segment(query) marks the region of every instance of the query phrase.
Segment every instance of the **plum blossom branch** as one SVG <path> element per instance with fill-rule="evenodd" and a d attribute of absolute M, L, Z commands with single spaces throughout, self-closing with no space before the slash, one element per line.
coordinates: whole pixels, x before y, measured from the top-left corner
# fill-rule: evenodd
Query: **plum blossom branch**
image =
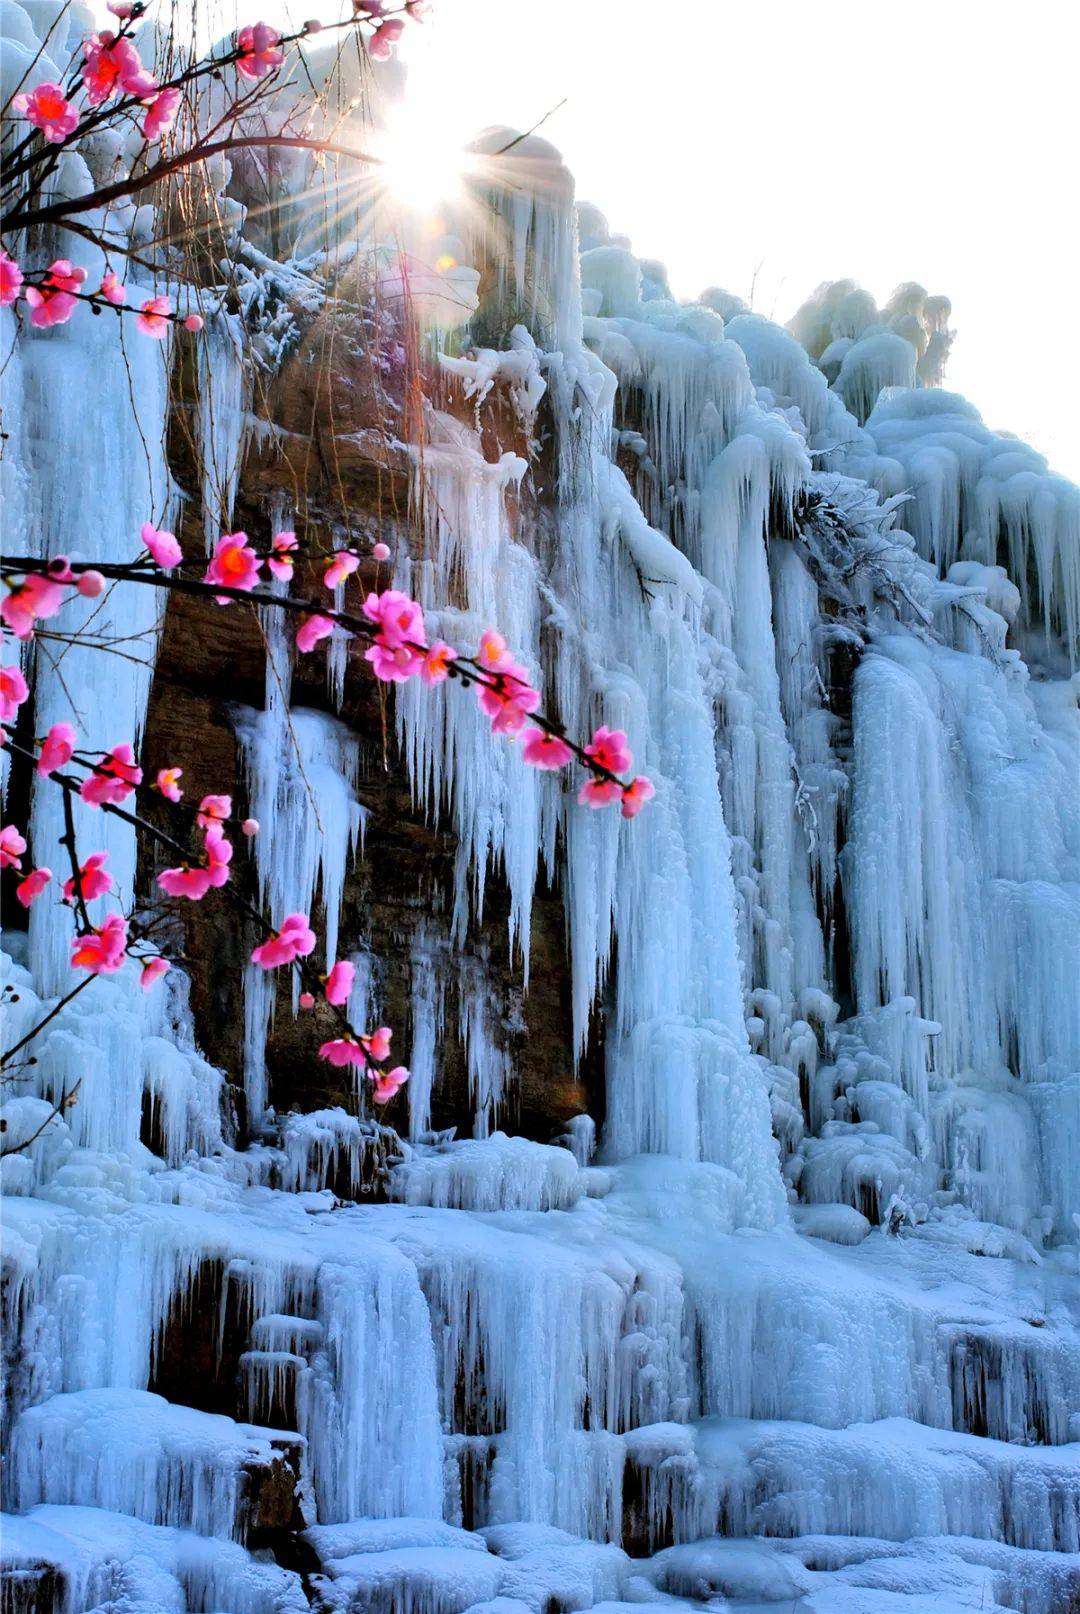
<path fill-rule="evenodd" d="M 301 654 L 309 652 L 338 626 L 369 643 L 365 656 L 379 680 L 398 684 L 418 675 L 429 687 L 453 679 L 474 689 L 494 732 L 522 742 L 523 760 L 544 770 L 560 770 L 575 758 L 588 772 L 578 800 L 594 808 L 620 801 L 623 817 L 633 818 L 654 792 L 649 779 L 622 777 L 632 761 L 624 733 L 601 725 L 586 746 L 569 738 L 560 724 L 540 711 L 541 697 L 497 630 L 485 629 L 475 656 L 463 654 L 444 642 L 427 643 L 421 607 L 398 590 L 367 594 L 360 616 L 316 600 L 256 588 L 264 561 L 278 582 L 291 581 L 299 545 L 293 533 L 277 533 L 267 550 L 257 553 L 243 532 L 222 535 L 202 579 L 184 575 L 182 551 L 174 535 L 146 524 L 141 531 L 146 554 L 130 562 L 72 563 L 63 555 L 44 559 L 0 556 L 0 574 L 8 588 L 0 609 L 4 629 L 22 640 L 34 637 L 36 623 L 57 614 L 70 587 L 89 599 L 104 593 L 108 579 L 168 588 L 226 605 L 239 601 L 263 604 L 301 618 L 295 641 Z M 73 794 L 139 828 L 180 859 L 156 878 L 169 897 L 201 900 L 211 888 L 227 887 L 233 850 L 224 830 L 234 824 L 231 796 L 204 796 L 197 809 L 181 804 L 180 769 L 160 768 L 152 785 L 146 783 L 129 744 L 118 745 L 96 760 L 76 751 L 71 725 L 57 724 L 44 739 L 38 755 L 8 740 L 12 748 L 64 790 L 65 843 L 73 871 L 63 894 L 76 908 L 82 928 L 73 940 L 72 964 L 96 974 L 116 971 L 129 951 L 128 920 L 115 913 L 94 927 L 85 904 L 111 889 L 103 852 L 79 865 L 71 811 Z M 258 927 L 264 939 L 252 950 L 251 961 L 268 970 L 287 964 L 299 973 L 301 1008 L 312 1008 L 320 984 L 344 1034 L 320 1045 L 319 1055 L 335 1066 L 357 1065 L 372 1078 L 377 1102 L 391 1097 L 409 1076 L 405 1068 L 383 1069 L 390 1042 L 389 1028 L 358 1034 L 342 1010 L 352 988 L 353 965 L 337 960 L 324 978 L 316 977 L 304 961 L 317 942 L 306 915 L 290 914 L 276 931 L 264 913 L 230 888 L 226 899 Z M 120 803 L 150 791 L 205 832 L 202 855 Z M 360 557 L 342 549 L 324 556 L 323 585 L 335 590 L 359 569 Z M 29 693 L 20 669 L 3 668 L 0 715 L 9 722 Z M 28 907 L 52 877 L 49 870 L 33 870 L 19 885 L 18 898 Z M 12 825 L 3 830 L 5 863 L 20 869 L 26 841 Z M 143 965 L 143 984 L 148 986 L 170 966 L 163 955 Z M 86 773 L 81 780 L 58 771 L 72 762 Z M 239 824 L 246 837 L 258 832 L 258 824 L 248 818 Z M 390 552 L 380 543 L 373 552 L 381 564 Z"/>
<path fill-rule="evenodd" d="M 65 738 L 58 752 L 46 752 L 53 730 L 41 748 L 46 763 L 59 760 L 57 767 L 41 768 L 42 757 L 11 739 L 4 731 L 4 742 L 13 753 L 31 762 L 65 793 L 65 825 L 70 826 L 73 795 L 137 828 L 180 859 L 178 866 L 158 874 L 158 883 L 169 896 L 201 899 L 211 887 L 225 887 L 224 895 L 233 908 L 255 924 L 264 938 L 252 952 L 252 960 L 268 970 L 290 964 L 302 984 L 301 1007 L 312 1008 L 320 986 L 343 1034 L 320 1045 L 319 1055 L 333 1065 L 354 1065 L 366 1071 L 378 1102 L 387 1102 L 409 1077 L 404 1067 L 385 1069 L 392 1033 L 384 1026 L 369 1034 L 357 1032 L 342 1009 L 352 988 L 353 965 L 338 960 L 322 978 L 304 961 L 317 942 L 305 916 L 293 913 L 277 931 L 266 915 L 227 884 L 232 850 L 222 831 L 232 809 L 229 796 L 203 797 L 195 821 L 205 831 L 204 858 L 182 841 L 120 803 L 129 795 L 155 788 L 171 809 L 177 805 L 177 770 L 160 770 L 155 787 L 145 787 L 129 745 L 117 746 L 98 762 L 88 762 L 77 754 Z M 96 927 L 90 919 L 85 902 L 106 894 L 113 885 L 105 869 L 106 853 L 92 854 L 80 868 L 72 829 L 62 837 L 72 862 L 72 877 L 64 886 L 64 897 L 75 905 L 82 926 L 72 941 L 72 965 L 93 975 L 114 973 L 150 927 L 133 927 L 131 919 L 114 912 Z M 4 865 L 18 869 L 27 842 L 11 825 L 1 831 Z M 170 965 L 160 952 L 150 958 L 133 954 L 142 965 L 141 985 L 149 989 Z M 87 770 L 82 779 L 56 771 L 71 761 Z M 40 1025 L 0 1058 L 0 1068 L 40 1029 Z M 206 879 L 191 880 L 197 872 Z"/>
<path fill-rule="evenodd" d="M 68 562 L 66 558 L 30 559 L 0 555 L 0 575 L 9 585 L 8 597 L 0 603 L 0 618 L 20 638 L 32 634 L 34 621 L 58 611 L 65 583 L 81 589 L 104 587 L 105 578 L 165 588 L 226 604 L 239 600 L 264 605 L 302 618 L 295 640 L 300 653 L 308 653 L 337 627 L 370 643 L 365 655 L 381 682 L 404 682 L 417 676 L 430 686 L 451 679 L 474 689 L 494 731 L 509 738 L 523 737 L 522 759 L 544 770 L 559 770 L 575 759 L 588 773 L 578 799 L 593 808 L 619 803 L 624 817 L 634 818 L 655 792 L 646 777 L 622 778 L 633 764 L 623 731 L 600 726 L 587 744 L 572 739 L 561 724 L 541 710 L 541 698 L 497 631 L 486 629 L 474 656 L 439 641 L 429 645 L 424 637 L 423 612 L 418 604 L 394 589 L 368 594 L 360 616 L 312 598 L 300 598 L 256 587 L 264 558 L 278 580 L 291 580 L 297 543 L 293 534 L 278 534 L 267 552 L 257 553 L 244 533 L 222 535 L 203 579 L 184 576 L 182 554 L 174 536 L 144 524 L 142 535 L 149 557 L 125 563 Z M 332 553 L 324 570 L 324 584 L 333 589 L 359 568 L 359 557 L 349 550 Z"/>
<path fill-rule="evenodd" d="M 0 1148 L 0 1159 L 25 1151 L 31 1147 L 55 1119 L 77 1102 L 77 1096 L 83 1080 L 79 1078 L 71 1088 L 64 1087 L 59 1098 L 54 1104 L 50 1112 L 30 1135 L 17 1143 Z M 69 994 L 69 999 L 75 994 Z"/>
<path fill-rule="evenodd" d="M 57 1017 L 68 1004 L 90 985 L 93 977 L 88 975 L 77 982 L 75 986 L 58 1000 L 49 1012 L 18 1041 L 0 1055 L 0 1069 L 8 1068 L 15 1055 L 28 1045 L 51 1021 Z"/>
<path fill-rule="evenodd" d="M 258 134 L 239 126 L 239 120 L 264 96 L 285 62 L 287 49 L 325 28 L 314 20 L 285 35 L 262 21 L 239 29 L 232 50 L 200 59 L 159 83 L 143 66 L 132 34 L 146 7 L 126 0 L 116 0 L 109 6 L 122 20 L 119 31 L 104 30 L 83 40 L 81 68 L 71 71 L 67 85 L 47 81 L 11 97 L 10 108 L 33 127 L 9 154 L 4 176 L 4 193 L 18 199 L 5 210 L 0 229 L 9 234 L 106 207 L 229 149 L 290 147 L 372 163 L 378 160 L 354 146 L 282 129 Z M 230 104 L 213 129 L 139 173 L 133 168 L 120 179 L 80 196 L 34 205 L 62 153 L 105 123 L 143 116 L 141 132 L 147 144 L 159 143 L 172 129 L 184 94 L 206 77 L 218 80 L 229 65 L 253 87 Z M 419 20 L 425 8 L 420 0 L 411 0 L 390 12 L 380 2 L 355 1 L 352 17 L 326 26 L 331 30 L 371 28 L 366 47 L 375 60 L 389 56 L 409 17 Z M 214 140 L 208 137 L 229 122 L 232 126 L 226 139 Z M 80 110 L 73 98 L 81 91 L 87 106 Z"/>

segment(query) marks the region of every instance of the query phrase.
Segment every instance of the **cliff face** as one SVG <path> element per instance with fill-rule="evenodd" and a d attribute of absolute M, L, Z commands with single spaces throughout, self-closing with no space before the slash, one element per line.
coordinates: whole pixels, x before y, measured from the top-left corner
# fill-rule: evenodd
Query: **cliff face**
<path fill-rule="evenodd" d="M 475 916 L 460 944 L 451 940 L 459 840 L 418 803 L 401 751 L 391 695 L 371 678 L 356 641 L 342 651 L 330 686 L 323 657 L 297 662 L 290 675 L 293 703 L 343 723 L 358 743 L 355 793 L 364 810 L 363 855 L 350 863 L 341 892 L 341 930 L 352 948 L 361 937 L 372 958 L 387 961 L 382 1011 L 390 1024 L 407 1029 L 418 976 L 438 962 L 441 1033 L 431 1125 L 471 1136 L 473 1117 L 462 1025 L 482 980 L 494 1047 L 514 1072 L 496 1119 L 505 1128 L 547 1142 L 573 1117 L 603 1104 L 599 1028 L 579 1062 L 572 1055 L 569 961 L 557 871 L 534 892 L 528 965 L 506 939 L 510 896 L 497 866 L 487 878 L 482 914 Z M 423 442 L 425 387 L 449 405 L 437 365 L 383 374 L 355 338 L 355 320 L 315 318 L 262 405 L 278 433 L 264 448 L 250 443 L 238 478 L 231 524 L 253 532 L 265 529 L 271 511 L 287 508 L 304 542 L 320 549 L 348 538 L 367 547 L 378 537 L 407 565 L 424 554 L 423 493 L 404 445 L 410 425 Z M 147 717 L 146 746 L 183 768 L 191 795 L 222 789 L 252 806 L 240 732 L 246 715 L 263 708 L 267 676 L 267 627 L 254 612 L 226 612 L 197 599 L 170 596 Z M 244 1049 L 243 968 L 254 940 L 221 908 L 187 906 L 183 914 L 196 1027 L 201 1047 L 231 1076 L 242 1114 Z M 277 1111 L 352 1104 L 350 1082 L 314 1056 L 321 1030 L 332 1035 L 332 1016 L 276 1015 L 267 1046 L 270 1102 Z M 529 454 L 529 440 L 505 399 L 495 399 L 486 411 L 479 441 L 492 463 L 504 453 Z M 387 586 L 386 567 L 368 558 L 344 588 L 342 604 L 358 613 L 368 591 Z M 204 552 L 202 507 L 192 500 L 181 533 L 186 555 L 197 563 Z M 322 570 L 314 564 L 296 574 L 305 597 L 319 597 Z M 174 475 L 196 482 L 198 473 L 180 448 L 173 461 Z M 402 1094 L 386 1118 L 407 1130 L 407 1101 Z M 536 522 L 536 500 L 517 512 L 519 529 Z M 474 410 L 458 396 L 456 415 L 471 427 Z M 317 788 L 312 786 L 311 814 L 318 816 Z"/>
<path fill-rule="evenodd" d="M 354 960 L 353 1021 L 391 1025 L 411 1081 L 383 1111 L 314 1053 L 329 1022 L 247 963 L 253 938 L 210 898 L 170 917 L 168 939 L 186 961 L 152 997 L 122 975 L 95 983 L 41 1032 L 6 1113 L 9 1139 L 23 1139 L 76 1079 L 80 1101 L 4 1162 L 7 1403 L 5 1608 L 480 1612 L 701 1605 L 702 1597 L 824 1611 L 1069 1610 L 1080 1576 L 1080 1346 L 1075 1225 L 1080 1170 L 1080 822 L 1077 817 L 1080 494 L 938 383 L 950 339 L 945 301 L 905 285 L 883 309 L 848 282 L 819 289 L 786 332 L 714 288 L 687 307 L 584 207 L 551 148 L 529 141 L 485 176 L 438 267 L 399 269 L 387 254 L 275 263 L 240 239 L 246 320 L 233 282 L 194 359 L 145 352 L 127 372 L 88 323 L 13 341 L 5 464 L 11 532 L 37 554 L 78 522 L 90 557 L 126 558 L 143 519 L 169 511 L 193 566 L 222 529 L 353 544 L 365 558 L 339 600 L 394 583 L 422 602 L 429 634 L 471 648 L 489 625 L 503 632 L 571 733 L 621 726 L 657 795 L 633 822 L 578 806 L 569 781 L 527 769 L 459 689 L 383 688 L 345 638 L 299 657 L 275 612 L 110 594 L 96 631 L 143 644 L 153 669 L 77 648 L 60 674 L 37 652 L 32 732 L 64 716 L 75 672 L 88 748 L 140 731 L 147 767 L 182 766 L 188 798 L 226 790 L 261 823 L 233 877 L 273 913 L 312 912 L 320 963 Z M 9 1047 L 63 989 L 71 916 L 55 903 L 7 938 Z M 46 409 L 50 378 L 77 364 L 124 495 L 105 502 L 87 429 Z M 120 897 L 150 901 L 158 859 L 151 843 L 108 830 Z M 45 789 L 14 772 L 39 862 L 62 828 Z M 319 572 L 299 567 L 295 590 L 318 596 Z M 80 845 L 106 831 L 80 812 Z"/>

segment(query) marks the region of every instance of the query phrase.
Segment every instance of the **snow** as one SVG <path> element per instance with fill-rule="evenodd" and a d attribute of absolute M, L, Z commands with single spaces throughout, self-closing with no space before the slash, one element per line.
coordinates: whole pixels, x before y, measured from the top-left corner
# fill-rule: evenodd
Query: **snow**
<path fill-rule="evenodd" d="M 17 1426 L 10 1453 L 12 1501 L 19 1511 L 43 1502 L 88 1505 L 141 1518 L 151 1524 L 169 1522 L 205 1535 L 241 1534 L 241 1472 L 246 1464 L 271 1464 L 281 1443 L 291 1438 L 237 1423 L 230 1419 L 171 1404 L 160 1397 L 133 1390 L 93 1389 L 55 1396 L 25 1411 Z"/>
<path fill-rule="evenodd" d="M 855 1245 L 861 1243 L 871 1230 L 871 1224 L 866 1217 L 848 1204 L 827 1203 L 814 1203 L 799 1207 L 794 1216 L 795 1224 L 799 1232 L 808 1237 L 816 1238 L 843 1245 Z"/>
<path fill-rule="evenodd" d="M 298 1574 L 257 1559 L 235 1543 L 202 1538 L 186 1530 L 145 1524 L 131 1517 L 97 1508 L 42 1504 L 20 1517 L 2 1515 L 5 1573 L 17 1587 L 19 1570 L 42 1565 L 56 1566 L 66 1584 L 66 1607 L 96 1609 L 106 1606 L 126 1614 L 161 1614 L 168 1610 L 229 1610 L 231 1614 L 302 1614 L 309 1606 Z"/>
<path fill-rule="evenodd" d="M 497 1132 L 482 1140 L 462 1140 L 429 1150 L 418 1145 L 392 1173 L 391 1196 L 411 1205 L 428 1205 L 480 1211 L 570 1209 L 583 1194 L 582 1174 L 570 1152 Z"/>
<path fill-rule="evenodd" d="M 479 348 L 471 357 L 457 358 L 440 353 L 440 363 L 444 371 L 460 380 L 464 397 L 473 401 L 475 421 L 479 430 L 481 408 L 498 380 L 507 383 L 510 397 L 520 422 L 530 432 L 547 385 L 540 371 L 535 342 L 524 326 L 516 325 L 509 333 L 510 351 L 501 353 L 487 348 Z"/>

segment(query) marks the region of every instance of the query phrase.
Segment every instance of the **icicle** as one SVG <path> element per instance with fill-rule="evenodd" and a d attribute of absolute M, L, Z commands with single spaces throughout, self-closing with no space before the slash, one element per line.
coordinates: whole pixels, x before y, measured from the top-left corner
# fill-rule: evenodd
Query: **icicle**
<path fill-rule="evenodd" d="M 218 313 L 210 316 L 197 346 L 198 382 L 198 407 L 195 415 L 197 452 L 203 475 L 202 502 L 205 539 L 208 554 L 221 533 L 231 530 L 232 513 L 247 434 L 253 371 L 243 347 L 243 323 L 240 316 Z"/>
<path fill-rule="evenodd" d="M 141 525 L 148 520 L 171 525 L 174 492 L 165 462 L 164 445 L 170 342 L 119 341 L 115 322 L 78 315 L 67 325 L 22 343 L 22 439 L 15 460 L 28 479 L 27 527 L 35 554 L 77 553 L 85 560 L 125 561 L 139 554 Z M 120 585 L 93 601 L 72 593 L 49 627 L 58 632 L 84 636 L 85 642 L 61 647 L 62 659 L 40 642 L 34 653 L 34 733 L 44 735 L 55 721 L 75 724 L 81 748 L 93 755 L 124 741 L 138 746 L 153 670 L 163 598 L 153 589 Z M 75 824 L 80 853 L 105 849 L 121 905 L 130 903 L 134 887 L 135 835 L 121 820 L 75 802 Z M 56 993 L 68 979 L 71 924 L 67 917 L 38 904 L 30 915 L 32 969 L 44 992 Z M 37 860 L 55 866 L 63 823 L 61 792 L 49 780 L 35 780 L 29 835 Z M 56 399 L 77 397 L 80 407 L 57 410 Z M 71 257 L 86 263 L 88 248 L 71 247 Z M 129 297 L 137 301 L 140 287 L 129 282 Z M 99 262 L 88 262 L 91 282 Z"/>
<path fill-rule="evenodd" d="M 289 707 L 288 647 L 282 630 L 268 635 L 267 704 L 264 713 L 235 712 L 235 720 L 244 755 L 252 814 L 261 826 L 255 843 L 261 893 L 268 905 L 272 923 L 279 924 L 289 912 L 311 913 L 318 888 L 325 915 L 325 956 L 328 964 L 337 959 L 339 918 L 347 863 L 359 840 L 364 812 L 355 795 L 359 764 L 359 743 L 340 722 L 317 712 Z M 264 1047 L 272 1004 L 266 972 L 253 965 L 245 973 L 245 1081 L 251 1118 L 257 1122 L 266 1106 Z M 294 1013 L 298 1005 L 299 982 L 293 981 Z"/>

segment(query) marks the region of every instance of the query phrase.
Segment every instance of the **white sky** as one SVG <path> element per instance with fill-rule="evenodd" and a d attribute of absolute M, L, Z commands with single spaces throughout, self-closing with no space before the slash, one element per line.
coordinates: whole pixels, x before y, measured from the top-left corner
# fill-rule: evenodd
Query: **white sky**
<path fill-rule="evenodd" d="M 712 283 L 749 297 L 756 272 L 755 309 L 783 321 L 821 280 L 853 277 L 882 301 L 896 283 L 910 279 L 951 297 L 957 338 L 945 383 L 970 397 L 989 424 L 1027 437 L 1064 473 L 1080 480 L 1077 152 L 1080 7 L 1072 0 L 816 0 L 436 0 L 424 26 L 408 28 L 401 52 L 410 69 L 410 101 L 436 142 L 464 138 L 490 122 L 527 128 L 565 96 L 567 103 L 543 128 L 576 175 L 579 197 L 595 202 L 640 255 L 665 261 L 676 297 L 691 297 Z"/>

